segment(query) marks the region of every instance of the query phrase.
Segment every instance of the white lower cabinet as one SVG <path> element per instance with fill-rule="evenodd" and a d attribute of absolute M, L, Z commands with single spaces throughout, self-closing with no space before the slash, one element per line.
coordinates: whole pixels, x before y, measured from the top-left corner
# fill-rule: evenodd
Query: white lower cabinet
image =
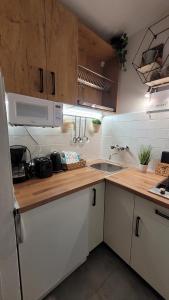
<path fill-rule="evenodd" d="M 133 228 L 133 235 L 131 257 L 131 265 L 134 270 L 138 273 L 155 289 L 166 299 L 169 300 L 169 210 L 166 209 L 146 200 L 139 197 L 135 197 L 135 206 Z"/>
<path fill-rule="evenodd" d="M 21 218 L 24 240 L 23 238 L 23 243 L 19 244 L 19 250 L 21 273 L 23 293 L 23 300 L 36 300 L 41 299 L 52 289 L 75 269 L 83 262 L 85 261 L 89 251 L 88 246 L 88 221 L 90 190 L 86 189 L 85 190 L 78 192 L 41 206 L 21 214 Z"/>
<path fill-rule="evenodd" d="M 90 190 L 90 200 L 89 219 L 89 252 L 93 250 L 96 247 L 102 242 L 103 242 L 103 232 L 104 212 L 104 202 L 105 186 L 105 182 L 102 182 L 91 187 Z"/>
<path fill-rule="evenodd" d="M 41 299 L 51 290 L 80 265 L 85 261 L 90 251 L 103 241 L 103 226 L 104 228 L 104 241 L 127 263 L 167 300 L 169 300 L 169 286 L 168 282 L 169 276 L 169 210 L 159 206 L 149 201 L 136 196 L 133 194 L 112 184 L 107 182 L 105 187 L 105 183 L 103 182 L 81 191 L 77 192 L 21 214 L 21 226 L 23 238 L 23 242 L 19 244 L 19 253 L 23 295 L 23 300 L 37 300 Z"/>
<path fill-rule="evenodd" d="M 106 183 L 105 204 L 105 209 L 104 232 L 104 240 L 108 246 L 109 246 L 125 261 L 129 264 L 130 260 L 131 243 L 132 237 L 132 225 L 133 221 L 134 201 L 134 196 L 133 194 L 122 189 L 110 183 Z"/>

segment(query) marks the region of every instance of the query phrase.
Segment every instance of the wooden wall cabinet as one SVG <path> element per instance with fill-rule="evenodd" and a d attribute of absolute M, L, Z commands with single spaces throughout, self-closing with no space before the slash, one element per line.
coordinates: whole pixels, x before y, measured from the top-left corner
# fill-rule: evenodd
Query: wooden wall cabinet
<path fill-rule="evenodd" d="M 78 41 L 78 25 L 76 16 L 74 15 L 67 9 L 56 0 L 45 0 L 46 24 L 46 40 L 47 62 L 47 89 L 48 99 L 57 101 L 66 102 L 74 104 L 77 98 L 77 63 L 78 49 L 77 45 Z"/>
<path fill-rule="evenodd" d="M 82 105 L 82 103 L 87 102 L 90 104 L 94 104 L 116 110 L 117 91 L 118 83 L 118 63 L 115 50 L 95 33 L 79 21 L 78 32 L 79 36 L 78 53 L 78 65 L 82 66 L 107 78 L 111 81 L 106 81 L 102 78 L 98 76 L 93 75 L 93 81 L 97 84 L 101 80 L 106 87 L 109 83 L 111 88 L 102 90 L 100 90 L 94 87 L 81 83 L 78 84 L 78 99 Z M 92 74 L 86 73 L 84 77 L 88 77 L 90 82 Z"/>
<path fill-rule="evenodd" d="M 22 1 L 16 0 L 8 1 L 2 0 L 0 3 L 0 18 L 1 22 L 0 31 L 0 64 L 5 80 L 5 85 L 7 92 L 13 92 L 26 95 L 43 98 L 47 98 L 47 94 L 45 92 L 45 88 L 46 82 L 44 75 L 42 79 L 41 69 L 46 70 L 46 60 L 45 31 L 44 29 L 45 21 L 44 0 L 40 0 L 36 1 L 32 0 Z M 43 81 L 44 92 L 42 92 L 41 86 Z"/>
<path fill-rule="evenodd" d="M 74 14 L 73 14 L 57 0 L 26 0 L 28 1 L 11 0 L 10 3 L 4 0 L 0 1 L 0 18 L 1 22 L 0 31 L 0 64 L 5 80 L 6 91 L 55 101 L 59 101 L 70 104 L 77 104 L 77 99 L 82 103 L 87 102 L 111 108 L 116 108 L 118 70 L 115 52 L 112 47 L 91 30 L 82 24 Z M 77 84 L 78 78 L 78 65 L 80 65 L 109 78 L 112 83 L 111 88 L 107 91 L 101 91 L 92 87 L 81 84 Z"/>
<path fill-rule="evenodd" d="M 13 1 L 8 3 L 4 0 L 2 0 L 0 4 L 1 25 L 0 30 L 0 65 L 5 78 L 5 84 L 7 92 L 11 92 L 47 99 L 71 103 L 75 103 L 77 96 L 77 39 L 78 33 L 77 28 L 77 18 L 56 0 L 41 0 Z"/>

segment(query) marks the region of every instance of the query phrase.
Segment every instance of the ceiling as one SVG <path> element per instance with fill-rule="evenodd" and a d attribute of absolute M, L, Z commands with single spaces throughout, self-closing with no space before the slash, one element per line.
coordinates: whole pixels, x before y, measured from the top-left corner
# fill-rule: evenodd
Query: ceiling
<path fill-rule="evenodd" d="M 63 3 L 79 16 L 83 20 L 85 24 L 89 26 L 104 38 L 109 39 L 112 35 L 117 33 L 123 31 L 127 32 L 129 36 L 150 25 L 159 18 L 163 15 L 168 14 L 165 12 L 169 11 L 169 0 L 61 0 L 62 4 Z"/>

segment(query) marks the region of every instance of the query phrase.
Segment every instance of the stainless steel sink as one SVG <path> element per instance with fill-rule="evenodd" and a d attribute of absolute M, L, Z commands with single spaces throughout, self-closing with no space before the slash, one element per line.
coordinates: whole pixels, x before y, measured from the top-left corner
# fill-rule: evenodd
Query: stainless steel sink
<path fill-rule="evenodd" d="M 94 163 L 96 164 L 92 164 L 91 167 L 99 170 L 111 173 L 119 171 L 125 168 L 123 168 L 123 167 L 109 163 Z"/>

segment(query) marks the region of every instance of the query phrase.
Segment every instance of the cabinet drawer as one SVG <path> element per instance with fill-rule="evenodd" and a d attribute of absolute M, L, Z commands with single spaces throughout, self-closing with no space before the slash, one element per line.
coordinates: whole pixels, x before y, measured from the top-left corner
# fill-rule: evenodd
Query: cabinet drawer
<path fill-rule="evenodd" d="M 135 211 L 136 213 L 138 209 L 139 211 L 139 213 L 144 215 L 145 216 L 152 218 L 156 221 L 161 223 L 169 227 L 169 209 L 163 207 L 154 203 L 149 201 L 149 200 L 139 197 L 136 196 L 135 199 Z"/>

